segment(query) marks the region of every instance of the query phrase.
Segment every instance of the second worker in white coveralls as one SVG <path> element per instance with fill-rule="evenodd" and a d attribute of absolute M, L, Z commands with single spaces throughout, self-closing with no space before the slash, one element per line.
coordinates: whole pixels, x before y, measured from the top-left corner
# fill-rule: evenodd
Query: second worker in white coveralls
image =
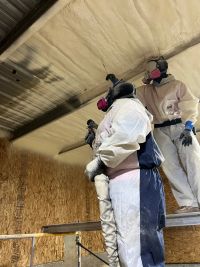
<path fill-rule="evenodd" d="M 147 61 L 145 76 L 143 80 L 144 86 L 137 88 L 137 95 L 140 100 L 153 116 L 154 118 L 154 136 L 164 156 L 165 160 L 162 165 L 163 170 L 168 178 L 175 198 L 180 207 L 176 212 L 177 213 L 194 212 L 199 211 L 200 199 L 200 146 L 193 132 L 193 128 L 198 116 L 198 100 L 186 86 L 183 82 L 175 79 L 173 75 L 167 74 L 168 64 L 166 60 L 162 57 Z"/>
<path fill-rule="evenodd" d="M 122 81 L 115 81 L 115 76 L 111 74 L 106 77 L 112 77 L 113 84 L 105 98 L 98 102 L 98 108 L 106 112 L 105 116 L 99 125 L 96 134 L 94 147 L 95 158 L 86 167 L 86 172 L 90 179 L 96 179 L 97 175 L 102 174 L 102 167 L 109 178 L 109 183 L 103 183 L 104 191 L 109 187 L 109 195 L 112 206 L 117 232 L 117 243 L 120 262 L 120 267 L 164 267 L 164 255 L 163 236 L 162 229 L 165 224 L 165 207 L 162 183 L 159 173 L 156 167 L 160 166 L 163 159 L 162 155 L 151 133 L 151 126 L 152 116 L 144 107 L 139 100 L 134 97 L 133 92 L 133 85 Z M 113 232 L 108 223 L 106 231 Z"/>

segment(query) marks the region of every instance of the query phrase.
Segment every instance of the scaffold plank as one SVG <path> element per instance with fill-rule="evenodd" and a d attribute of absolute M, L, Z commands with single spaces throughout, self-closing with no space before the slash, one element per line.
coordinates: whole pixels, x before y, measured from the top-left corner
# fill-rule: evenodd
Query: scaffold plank
<path fill-rule="evenodd" d="M 101 224 L 98 220 L 97 222 L 93 222 L 73 223 L 69 224 L 53 225 L 43 226 L 42 231 L 45 233 L 64 233 L 80 231 L 94 231 L 101 230 Z M 200 212 L 191 212 L 193 213 L 175 214 L 168 214 L 166 217 L 166 228 L 175 227 L 179 227 L 196 225 L 200 225 Z"/>
<path fill-rule="evenodd" d="M 94 231 L 101 230 L 101 223 L 99 222 L 80 222 L 78 223 L 63 224 L 57 225 L 52 225 L 44 226 L 42 227 L 42 231 L 45 233 L 66 233 L 70 232 L 87 231 Z"/>
<path fill-rule="evenodd" d="M 200 212 L 190 212 L 192 213 L 175 214 L 170 214 L 166 216 L 166 227 L 178 227 L 200 225 Z"/>

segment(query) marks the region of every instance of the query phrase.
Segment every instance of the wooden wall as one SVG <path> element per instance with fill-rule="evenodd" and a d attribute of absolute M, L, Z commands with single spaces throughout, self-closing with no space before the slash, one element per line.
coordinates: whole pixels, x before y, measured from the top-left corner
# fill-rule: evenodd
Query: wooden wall
<path fill-rule="evenodd" d="M 68 166 L 38 155 L 19 151 L 9 146 L 6 141 L 0 141 L 0 234 L 27 233 L 40 232 L 42 225 L 94 220 L 98 220 L 98 206 L 95 192 L 93 184 L 89 183 L 83 173 L 83 168 L 79 166 L 73 167 Z M 187 227 L 165 230 L 166 258 L 167 262 L 171 263 L 184 262 L 200 262 L 200 227 Z M 24 241 L 0 241 L 0 267 L 25 267 L 29 264 L 30 244 L 30 240 Z M 63 259 L 63 237 L 41 238 L 37 240 L 34 264 L 39 264 L 54 261 L 58 261 Z M 83 234 L 83 243 L 89 248 L 97 252 L 103 251 L 104 248 L 100 232 L 98 233 Z M 167 211 L 171 214 L 177 207 L 176 203 L 171 194 L 170 187 L 164 177 L 167 202 Z"/>

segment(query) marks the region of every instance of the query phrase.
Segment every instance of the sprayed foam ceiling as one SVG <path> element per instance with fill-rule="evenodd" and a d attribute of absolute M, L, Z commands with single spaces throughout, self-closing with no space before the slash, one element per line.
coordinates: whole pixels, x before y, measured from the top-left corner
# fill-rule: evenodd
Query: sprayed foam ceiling
<path fill-rule="evenodd" d="M 84 101 L 91 100 L 88 104 L 81 107 L 76 106 L 66 115 L 18 139 L 14 142 L 16 146 L 38 152 L 71 163 L 79 164 L 89 160 L 90 154 L 89 150 L 83 147 L 79 149 L 75 146 L 83 141 L 86 129 L 86 122 L 89 117 L 100 121 L 103 115 L 96 108 L 96 99 L 90 100 L 105 91 L 109 85 L 105 83 L 106 72 L 113 72 L 121 78 L 131 79 L 136 85 L 140 85 L 145 60 L 152 56 L 163 55 L 169 58 L 169 70 L 179 79 L 185 82 L 196 96 L 200 98 L 200 60 L 200 18 L 199 14 L 200 6 L 200 0 L 168 0 L 164 1 L 156 0 L 152 1 L 146 0 L 109 0 L 93 1 L 74 0 L 68 2 L 50 19 L 35 32 L 2 62 L 0 68 L 0 111 L 0 126 L 11 132 L 49 111 L 64 101 L 76 96 L 81 105 Z M 57 154 L 64 148 L 69 148 L 69 152 L 59 155 Z"/>

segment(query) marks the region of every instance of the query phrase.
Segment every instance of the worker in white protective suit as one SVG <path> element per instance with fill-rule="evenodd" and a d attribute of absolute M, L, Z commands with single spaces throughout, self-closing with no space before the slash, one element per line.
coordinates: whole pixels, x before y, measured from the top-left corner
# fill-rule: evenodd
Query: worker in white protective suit
<path fill-rule="evenodd" d="M 105 99 L 101 99 L 98 103 L 98 108 L 107 112 L 96 132 L 95 145 L 96 146 L 95 157 L 86 167 L 86 173 L 91 180 L 93 179 L 104 170 L 109 178 L 109 194 L 114 214 L 117 231 L 117 241 L 120 264 L 121 267 L 145 267 L 149 266 L 164 267 L 163 236 L 162 229 L 165 223 L 165 208 L 162 182 L 156 167 L 164 160 L 151 134 L 151 126 L 152 116 L 137 99 L 133 98 L 133 85 L 116 79 L 114 75 L 111 74 L 106 77 L 113 81 L 113 86 L 109 91 Z"/>
<path fill-rule="evenodd" d="M 195 121 L 196 123 L 198 112 L 198 100 L 190 91 L 183 82 L 175 79 L 173 75 L 167 74 L 168 64 L 166 60 L 162 57 L 151 60 L 147 63 L 145 75 L 143 82 L 145 85 L 138 88 L 137 91 L 137 96 L 148 110 L 154 117 L 154 136 L 165 158 L 165 160 L 162 165 L 163 170 L 170 182 L 173 194 L 179 205 L 180 206 L 176 213 L 194 212 L 199 211 L 200 197 L 200 146 L 193 132 Z"/>
<path fill-rule="evenodd" d="M 101 172 L 92 179 L 94 182 L 99 202 L 100 217 L 102 229 L 102 231 L 104 238 L 109 264 L 110 267 L 120 267 L 119 262 L 118 252 L 117 239 L 116 225 L 112 205 L 110 198 L 109 191 L 109 178 L 105 173 L 105 169 L 102 165 Z M 93 120 L 89 119 L 87 123 L 88 132 L 85 138 L 85 142 L 90 145 L 93 150 L 95 156 L 96 149 L 101 145 L 97 141 L 95 144 L 96 130 L 98 126 Z"/>

